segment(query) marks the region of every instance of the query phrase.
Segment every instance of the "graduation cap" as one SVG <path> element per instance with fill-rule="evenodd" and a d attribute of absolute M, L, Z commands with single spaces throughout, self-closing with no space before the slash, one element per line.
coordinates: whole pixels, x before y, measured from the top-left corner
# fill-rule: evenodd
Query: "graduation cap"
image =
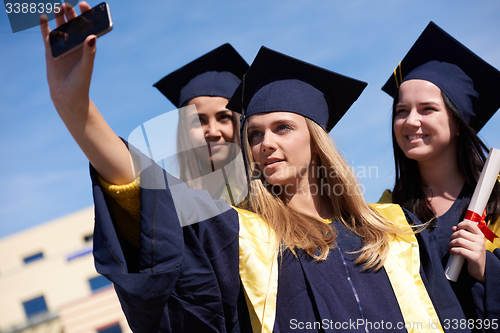
<path fill-rule="evenodd" d="M 500 107 L 500 72 L 475 54 L 439 27 L 434 22 L 430 22 L 381 90 L 394 97 L 401 83 L 413 79 L 421 79 L 429 81 L 441 89 L 451 100 L 467 123 L 478 132 Z"/>
<path fill-rule="evenodd" d="M 175 105 L 180 108 L 184 103 L 193 98 L 199 96 L 217 96 L 229 99 L 240 82 L 248 67 L 246 62 L 228 42 L 182 67 L 168 75 L 153 85 Z"/>
<path fill-rule="evenodd" d="M 293 112 L 304 116 L 316 122 L 329 132 L 357 99 L 366 86 L 366 82 L 359 81 L 302 61 L 262 46 L 252 64 L 228 104 L 227 108 L 243 114 L 246 118 L 254 114 L 281 111 Z"/>

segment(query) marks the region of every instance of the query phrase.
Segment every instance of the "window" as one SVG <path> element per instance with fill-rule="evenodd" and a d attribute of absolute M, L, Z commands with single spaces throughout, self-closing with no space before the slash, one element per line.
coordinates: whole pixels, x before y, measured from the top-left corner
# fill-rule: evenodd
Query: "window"
<path fill-rule="evenodd" d="M 30 318 L 36 315 L 43 313 L 48 312 L 48 310 L 44 299 L 44 295 L 39 297 L 35 298 L 25 302 L 23 302 L 23 305 L 27 318 Z"/>
<path fill-rule="evenodd" d="M 43 258 L 43 254 L 44 253 L 40 252 L 33 255 L 26 257 L 23 259 L 25 264 L 29 264 L 30 263 L 38 260 Z"/>
<path fill-rule="evenodd" d="M 97 330 L 98 333 L 121 333 L 122 331 L 120 326 L 119 323 L 117 323 L 110 326 L 108 326 Z"/>
<path fill-rule="evenodd" d="M 111 283 L 106 277 L 99 275 L 101 276 L 99 276 L 89 279 L 89 282 L 92 292 L 95 292 L 103 288 L 107 287 L 111 285 Z"/>

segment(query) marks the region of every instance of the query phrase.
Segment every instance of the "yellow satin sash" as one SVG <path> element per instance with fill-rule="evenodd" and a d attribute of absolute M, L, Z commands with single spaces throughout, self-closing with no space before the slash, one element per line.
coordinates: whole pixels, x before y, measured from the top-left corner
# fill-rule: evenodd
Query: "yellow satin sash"
<path fill-rule="evenodd" d="M 495 238 L 493 242 L 488 241 L 490 240 L 485 239 L 485 244 L 486 250 L 493 252 L 496 248 L 500 248 L 500 238 Z M 500 219 L 499 217 L 494 224 L 490 223 L 488 225 L 491 231 L 495 233 L 496 235 L 500 237 Z"/>
<path fill-rule="evenodd" d="M 420 275 L 420 263 L 418 242 L 414 234 L 407 235 L 399 235 L 393 238 L 389 243 L 390 250 L 384 263 L 384 267 L 391 283 L 407 327 L 408 332 L 443 332 L 441 324 Z M 371 204 L 370 206 L 382 216 L 396 224 L 402 226 L 409 226 L 405 216 L 399 205 L 391 204 Z"/>
<path fill-rule="evenodd" d="M 500 238 L 495 238 L 493 242 L 488 241 L 490 240 L 485 239 L 485 244 L 486 250 L 493 252 L 496 248 L 500 248 Z M 500 237 L 500 218 L 496 220 L 494 224 L 490 223 L 488 225 L 491 231 L 495 233 L 496 235 Z M 499 183 L 500 181 L 500 173 L 497 179 Z"/>
<path fill-rule="evenodd" d="M 277 245 L 274 233 L 257 214 L 241 209 L 235 208 L 238 212 L 240 220 L 239 248 L 240 264 L 239 270 L 244 289 L 252 326 L 253 332 L 272 332 L 276 314 L 276 302 L 278 283 Z M 390 241 L 390 250 L 384 266 L 389 278 L 405 321 L 408 325 L 408 332 L 443 332 L 438 317 L 419 274 L 420 267 L 418 243 L 414 235 L 402 235 Z M 371 205 L 375 210 L 388 219 L 400 225 L 408 225 L 400 206 L 389 204 L 384 205 Z M 439 327 L 434 327 L 437 322 Z"/>
<path fill-rule="evenodd" d="M 262 219 L 257 214 L 241 209 L 235 208 L 238 212 L 240 221 L 239 244 L 239 253 L 240 263 L 239 270 L 245 293 L 247 304 L 249 311 L 253 332 L 272 332 L 275 320 L 278 277 L 277 248 L 277 244 L 274 233 Z"/>

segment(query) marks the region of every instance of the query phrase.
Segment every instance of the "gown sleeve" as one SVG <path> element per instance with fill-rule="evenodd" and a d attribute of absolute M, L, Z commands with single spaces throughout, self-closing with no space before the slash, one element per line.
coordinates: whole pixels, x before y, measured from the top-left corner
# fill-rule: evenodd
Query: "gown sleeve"
<path fill-rule="evenodd" d="M 445 332 L 472 332 L 466 327 L 455 326 L 451 325 L 453 321 L 466 323 L 467 318 L 457 297 L 449 281 L 446 279 L 443 267 L 436 248 L 435 243 L 428 233 L 424 230 L 416 235 L 418 241 L 421 261 L 420 270 L 421 275 L 429 295 L 437 312 Z M 421 223 L 412 213 L 405 209 L 403 209 L 411 225 L 421 225 Z"/>
<path fill-rule="evenodd" d="M 485 283 L 483 284 L 470 277 L 469 277 L 473 299 L 477 314 L 481 321 L 485 332 L 500 332 L 500 259 L 500 249 L 496 248 L 493 252 L 487 251 L 486 252 Z"/>
<path fill-rule="evenodd" d="M 138 249 L 117 232 L 110 211 L 110 198 L 103 193 L 96 171 L 91 167 L 91 173 L 95 206 L 94 257 L 97 271 L 112 281 L 132 332 L 240 332 L 239 305 L 241 301 L 241 285 L 238 273 L 238 214 L 222 200 L 213 201 L 205 191 L 189 189 L 179 180 L 169 174 L 130 145 L 129 151 L 139 162 L 141 170 L 140 213 Z"/>

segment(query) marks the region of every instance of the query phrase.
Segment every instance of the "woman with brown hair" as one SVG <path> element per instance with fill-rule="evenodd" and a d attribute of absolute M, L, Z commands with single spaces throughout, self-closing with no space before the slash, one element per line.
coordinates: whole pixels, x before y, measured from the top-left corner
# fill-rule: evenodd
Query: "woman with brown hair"
<path fill-rule="evenodd" d="M 490 322 L 500 316 L 500 285 L 498 279 L 500 272 L 500 250 L 496 249 L 500 243 L 488 226 L 498 233 L 500 226 L 500 182 L 494 186 L 481 224 L 465 220 L 468 206 L 485 162 L 488 150 L 477 133 L 499 108 L 498 90 L 500 86 L 500 72 L 480 58 L 436 25 L 432 21 L 418 39 L 382 89 L 394 98 L 392 118 L 393 124 L 392 137 L 396 168 L 396 182 L 390 200 L 406 209 L 428 225 L 419 236 L 430 247 L 434 247 L 435 263 L 445 268 L 450 255 L 462 255 L 468 260 L 456 282 L 450 282 L 456 293 L 468 318 L 478 323 L 474 328 L 485 329 L 480 324 L 484 321 Z"/>

